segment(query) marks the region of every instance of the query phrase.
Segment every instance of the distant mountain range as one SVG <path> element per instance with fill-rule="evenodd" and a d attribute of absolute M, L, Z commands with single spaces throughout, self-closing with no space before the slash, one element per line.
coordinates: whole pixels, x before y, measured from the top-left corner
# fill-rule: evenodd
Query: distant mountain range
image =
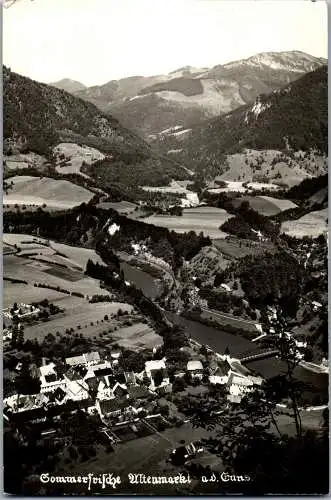
<path fill-rule="evenodd" d="M 243 105 L 253 103 L 259 94 L 267 94 L 278 89 L 326 63 L 325 59 L 312 56 L 299 51 L 275 52 L 257 54 L 249 58 L 210 68 L 196 68 L 189 66 L 179 69 L 168 74 L 148 77 L 137 76 L 111 81 L 103 85 L 75 91 L 75 95 L 93 103 L 105 112 L 110 112 L 126 127 L 147 138 L 171 127 L 191 127 L 211 117 L 227 113 Z"/>
<path fill-rule="evenodd" d="M 4 155 L 32 151 L 47 157 L 52 148 L 62 142 L 72 142 L 93 147 L 104 153 L 106 158 L 83 171 L 104 186 L 119 186 L 118 193 L 136 190 L 138 186 L 149 185 L 159 186 L 168 184 L 171 179 L 183 180 L 192 175 L 187 169 L 201 173 L 204 179 L 227 173 L 226 180 L 245 180 L 266 176 L 270 179 L 287 177 L 286 181 L 290 186 L 307 175 L 319 175 L 325 171 L 328 146 L 327 66 L 321 66 L 323 60 L 297 52 L 276 54 L 260 54 L 248 59 L 213 68 L 209 70 L 188 67 L 169 74 L 168 82 L 162 77 L 134 77 L 105 85 L 112 89 L 113 102 L 122 100 L 121 110 L 136 113 L 134 131 L 129 130 L 109 112 L 105 113 L 92 103 L 77 96 L 83 93 L 96 92 L 94 88 L 87 89 L 74 95 L 58 88 L 37 82 L 12 72 L 4 66 L 3 73 L 4 117 Z M 231 100 L 234 110 L 208 119 L 202 106 L 176 106 L 169 98 L 165 107 L 164 93 L 195 100 L 211 75 L 224 83 L 219 88 L 219 98 L 232 89 L 231 85 L 237 77 L 235 87 L 249 77 L 252 82 L 254 73 L 255 82 L 264 82 L 264 91 L 256 96 L 258 85 L 251 87 L 246 103 L 240 106 L 238 100 Z M 141 124 L 144 133 L 149 126 L 162 128 L 167 120 L 177 119 L 180 113 L 198 122 L 187 129 L 177 123 L 154 135 L 149 144 L 135 132 Z M 278 158 L 253 158 L 246 150 L 261 151 L 273 150 Z M 296 166 L 295 161 L 288 160 L 293 152 L 308 151 L 310 156 L 302 158 L 303 165 Z M 227 156 L 241 153 L 241 166 L 228 164 Z M 315 157 L 314 151 L 321 153 L 322 161 Z M 122 121 L 128 123 L 132 115 L 128 114 Z M 135 108 L 131 108 L 131 103 L 141 103 Z M 125 99 L 124 94 L 137 94 Z M 283 85 L 290 78 L 292 83 Z M 280 158 L 284 153 L 287 159 Z M 311 68 L 318 67 L 306 73 Z"/>
<path fill-rule="evenodd" d="M 215 169 L 224 167 L 224 155 L 241 152 L 247 149 L 263 150 L 294 151 L 303 151 L 316 150 L 323 154 L 327 155 L 328 147 L 328 86 L 327 67 L 323 66 L 307 74 L 285 87 L 270 94 L 262 94 L 257 97 L 253 104 L 242 106 L 227 114 L 207 121 L 188 130 L 176 131 L 170 130 L 159 138 L 158 145 L 159 149 L 171 152 L 173 157 L 194 169 L 200 166 L 214 165 Z"/>
<path fill-rule="evenodd" d="M 49 84 L 55 87 L 66 91 L 72 93 L 85 90 L 87 87 L 83 84 L 77 81 L 66 78 Z"/>

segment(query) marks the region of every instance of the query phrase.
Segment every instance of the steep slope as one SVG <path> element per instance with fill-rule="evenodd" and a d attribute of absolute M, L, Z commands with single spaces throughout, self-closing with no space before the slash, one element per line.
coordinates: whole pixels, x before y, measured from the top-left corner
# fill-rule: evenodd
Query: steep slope
<path fill-rule="evenodd" d="M 87 88 L 86 87 L 86 86 L 80 82 L 66 78 L 59 81 L 50 83 L 50 85 L 55 87 L 59 89 L 65 90 L 66 92 L 73 93 L 81 91 Z"/>
<path fill-rule="evenodd" d="M 163 138 L 164 148 L 181 148 L 176 156 L 192 168 L 197 168 L 212 164 L 222 172 L 225 167 L 224 155 L 242 152 L 247 149 L 260 150 L 297 151 L 317 150 L 323 154 L 327 154 L 328 144 L 327 71 L 327 67 L 323 66 L 287 86 L 268 95 L 262 94 L 255 101 L 253 105 L 246 105 L 224 116 L 219 117 L 194 128 L 181 136 L 179 141 L 175 136 Z"/>
<path fill-rule="evenodd" d="M 141 173 L 141 184 L 146 183 L 146 177 L 153 179 L 153 173 L 158 183 L 176 176 L 179 178 L 187 176 L 185 170 L 179 165 L 169 159 L 161 157 L 153 152 L 148 144 L 134 134 L 120 125 L 118 121 L 111 116 L 103 113 L 95 106 L 64 91 L 48 85 L 40 83 L 14 73 L 4 66 L 3 75 L 4 99 L 4 154 L 8 155 L 16 153 L 32 151 L 50 157 L 50 150 L 60 143 L 72 142 L 93 147 L 106 154 L 108 167 L 116 174 L 117 182 L 121 183 L 121 169 Z M 140 181 L 139 176 L 135 175 L 135 180 Z M 105 177 L 108 172 L 103 169 Z M 95 178 L 100 179 L 96 174 Z"/>
<path fill-rule="evenodd" d="M 229 112 L 242 105 L 252 103 L 259 94 L 271 92 L 295 80 L 304 74 L 326 63 L 326 61 L 298 51 L 291 52 L 271 53 L 258 54 L 248 59 L 217 66 L 210 69 L 186 67 L 174 71 L 168 74 L 149 77 L 138 76 L 110 82 L 100 87 L 94 87 L 78 92 L 77 96 L 92 102 L 104 111 L 109 111 L 127 127 L 147 137 L 161 132 L 165 129 L 176 126 L 190 127 L 208 118 Z"/>

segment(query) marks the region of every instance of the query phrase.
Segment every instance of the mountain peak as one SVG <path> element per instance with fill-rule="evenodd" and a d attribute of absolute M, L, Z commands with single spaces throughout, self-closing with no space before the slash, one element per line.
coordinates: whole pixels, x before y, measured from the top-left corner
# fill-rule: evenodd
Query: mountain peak
<path fill-rule="evenodd" d="M 261 67 L 259 68 L 267 67 L 274 70 L 289 70 L 304 73 L 312 71 L 326 62 L 323 58 L 319 58 L 303 52 L 302 51 L 292 50 L 294 51 L 272 52 L 266 52 L 258 53 L 248 58 L 228 63 L 224 65 L 224 68 L 229 69 L 234 67 L 243 65 L 249 67 Z"/>
<path fill-rule="evenodd" d="M 64 90 L 70 93 L 73 93 L 84 90 L 87 88 L 85 85 L 78 81 L 67 78 L 65 78 L 55 82 L 48 84 L 59 89 Z"/>

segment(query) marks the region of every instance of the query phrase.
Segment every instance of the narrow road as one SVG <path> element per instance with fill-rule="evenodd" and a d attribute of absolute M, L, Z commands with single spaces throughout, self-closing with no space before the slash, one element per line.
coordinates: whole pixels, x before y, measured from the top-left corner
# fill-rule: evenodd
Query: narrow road
<path fill-rule="evenodd" d="M 203 309 L 201 310 L 207 314 L 209 314 L 214 315 L 223 319 L 229 319 L 229 320 L 245 324 L 250 326 L 258 324 L 258 322 L 256 321 L 239 318 L 230 314 L 226 313 L 221 313 L 212 309 L 201 308 Z"/>

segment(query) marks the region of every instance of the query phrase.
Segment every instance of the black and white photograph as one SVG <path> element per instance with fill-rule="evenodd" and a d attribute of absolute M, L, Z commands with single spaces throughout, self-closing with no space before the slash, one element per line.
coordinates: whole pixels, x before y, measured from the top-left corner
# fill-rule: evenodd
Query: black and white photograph
<path fill-rule="evenodd" d="M 3 491 L 12 496 L 203 496 L 328 495 L 329 486 L 328 223 L 328 5 L 321 0 L 2 0 L 3 194 L 3 337 Z"/>

